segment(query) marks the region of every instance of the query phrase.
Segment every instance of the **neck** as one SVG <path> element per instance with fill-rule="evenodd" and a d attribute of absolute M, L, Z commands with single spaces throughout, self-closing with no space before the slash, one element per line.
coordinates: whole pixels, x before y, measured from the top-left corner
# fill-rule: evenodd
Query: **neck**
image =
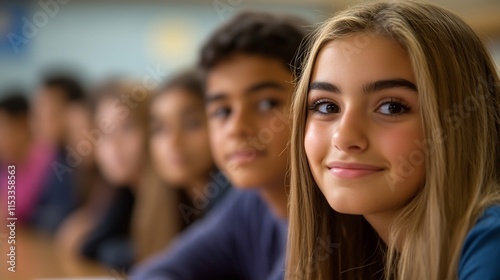
<path fill-rule="evenodd" d="M 146 172 L 146 175 L 143 169 L 139 170 L 136 175 L 130 180 L 129 185 L 128 185 L 132 192 L 136 193 L 138 188 L 142 186 L 141 185 L 145 183 L 148 184 L 152 182 L 144 182 L 144 180 L 146 180 L 150 178 L 151 177 L 145 177 L 143 176 L 148 176 Z"/>
<path fill-rule="evenodd" d="M 194 180 L 188 184 L 186 189 L 187 193 L 192 201 L 194 202 L 195 199 L 199 197 L 200 193 L 204 195 L 205 188 L 206 186 L 209 182 L 209 178 L 200 178 L 196 180 Z"/>
<path fill-rule="evenodd" d="M 24 161 L 29 154 L 30 152 L 30 146 L 31 142 L 28 134 L 26 137 L 21 137 L 21 139 L 17 149 L 13 151 L 13 155 L 12 159 L 10 159 L 11 162 L 16 163 L 20 163 Z"/>
<path fill-rule="evenodd" d="M 288 202 L 286 188 L 284 185 L 274 185 L 276 186 L 265 187 L 260 190 L 261 197 L 265 200 L 268 205 L 276 216 L 282 219 L 286 219 L 288 216 Z"/>
<path fill-rule="evenodd" d="M 397 216 L 400 212 L 400 209 L 391 210 L 379 213 L 364 215 L 364 217 L 370 224 L 374 229 L 383 241 L 388 245 L 389 245 L 391 241 L 390 238 L 389 230 L 395 220 Z M 396 249 L 399 250 L 401 249 L 401 242 L 404 237 L 400 237 L 395 243 Z"/>

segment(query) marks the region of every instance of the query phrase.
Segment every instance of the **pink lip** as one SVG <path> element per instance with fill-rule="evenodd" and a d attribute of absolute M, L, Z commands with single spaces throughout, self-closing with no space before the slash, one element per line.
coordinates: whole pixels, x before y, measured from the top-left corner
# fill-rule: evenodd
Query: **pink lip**
<path fill-rule="evenodd" d="M 187 163 L 187 161 L 185 157 L 172 157 L 170 158 L 169 159 L 169 160 L 172 164 L 177 165 L 183 165 Z"/>
<path fill-rule="evenodd" d="M 261 156 L 265 154 L 264 153 L 260 151 L 252 150 L 248 151 L 245 151 L 235 152 L 228 155 L 228 160 L 232 162 L 239 163 L 247 163 L 252 161 L 256 158 Z"/>
<path fill-rule="evenodd" d="M 373 174 L 381 171 L 385 168 L 371 165 L 354 163 L 338 162 L 332 162 L 327 164 L 327 166 L 329 169 L 330 173 L 339 178 L 346 179 L 352 179 L 361 177 Z"/>

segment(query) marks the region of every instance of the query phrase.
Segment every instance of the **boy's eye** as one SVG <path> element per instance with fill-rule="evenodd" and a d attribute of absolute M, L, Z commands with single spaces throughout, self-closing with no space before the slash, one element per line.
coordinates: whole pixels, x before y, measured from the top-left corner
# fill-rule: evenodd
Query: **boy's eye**
<path fill-rule="evenodd" d="M 409 111 L 410 109 L 408 105 L 399 102 L 393 101 L 389 101 L 391 102 L 386 102 L 379 106 L 378 111 L 379 112 L 385 115 L 400 115 L 405 113 Z"/>
<path fill-rule="evenodd" d="M 230 115 L 231 109 L 227 107 L 220 107 L 216 109 L 210 114 L 210 117 L 215 118 L 225 118 Z"/>
<path fill-rule="evenodd" d="M 270 99 L 264 99 L 259 102 L 258 107 L 259 111 L 268 111 L 278 106 L 279 105 L 279 101 Z"/>

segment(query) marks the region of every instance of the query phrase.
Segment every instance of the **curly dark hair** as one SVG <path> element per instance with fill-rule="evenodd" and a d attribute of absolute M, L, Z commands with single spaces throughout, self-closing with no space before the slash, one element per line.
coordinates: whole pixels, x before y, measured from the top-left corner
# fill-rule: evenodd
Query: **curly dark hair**
<path fill-rule="evenodd" d="M 210 71 L 214 67 L 221 61 L 235 53 L 254 54 L 276 59 L 280 61 L 288 68 L 292 67 L 291 71 L 296 71 L 297 64 L 295 58 L 308 32 L 309 23 L 299 17 L 288 15 L 282 15 L 265 12 L 245 11 L 237 14 L 227 22 L 218 28 L 206 42 L 201 49 L 199 65 L 204 72 Z"/>

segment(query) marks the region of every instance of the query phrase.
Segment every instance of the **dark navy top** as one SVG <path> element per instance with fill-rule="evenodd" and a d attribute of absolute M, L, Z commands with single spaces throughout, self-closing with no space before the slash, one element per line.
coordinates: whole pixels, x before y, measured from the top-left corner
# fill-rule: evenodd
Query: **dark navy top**
<path fill-rule="evenodd" d="M 283 274 L 287 232 L 287 221 L 276 217 L 265 203 L 255 191 L 231 190 L 224 200 L 202 220 L 196 223 L 180 236 L 169 249 L 135 270 L 130 279 L 139 280 L 180 279 L 178 280 L 196 279 L 213 280 L 218 279 L 270 280 L 282 279 Z"/>

